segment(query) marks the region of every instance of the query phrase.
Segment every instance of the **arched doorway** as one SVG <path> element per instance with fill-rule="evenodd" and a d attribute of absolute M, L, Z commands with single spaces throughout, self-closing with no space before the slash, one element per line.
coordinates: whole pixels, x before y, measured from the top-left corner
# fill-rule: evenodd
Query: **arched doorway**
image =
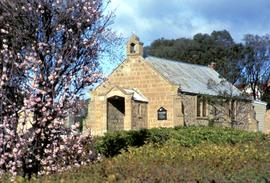
<path fill-rule="evenodd" d="M 108 131 L 112 131 L 123 130 L 124 128 L 125 107 L 125 98 L 123 97 L 118 96 L 114 96 L 107 99 L 107 129 Z"/>

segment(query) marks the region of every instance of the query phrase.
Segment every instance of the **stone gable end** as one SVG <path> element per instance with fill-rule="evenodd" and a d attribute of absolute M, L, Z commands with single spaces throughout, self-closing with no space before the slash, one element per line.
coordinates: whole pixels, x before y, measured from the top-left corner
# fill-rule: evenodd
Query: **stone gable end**
<path fill-rule="evenodd" d="M 128 89 L 135 89 L 142 93 L 148 100 L 148 105 L 147 103 L 148 111 L 148 121 L 147 128 L 158 127 L 166 127 L 173 126 L 177 125 L 177 123 L 181 124 L 182 122 L 180 118 L 182 114 L 175 114 L 174 112 L 175 108 L 179 108 L 180 104 L 180 100 L 177 95 L 178 86 L 172 84 L 156 71 L 147 63 L 146 63 L 142 57 L 129 57 L 126 61 L 121 64 L 108 78 L 106 81 L 99 86 L 92 92 L 91 101 L 89 108 L 89 116 L 86 122 L 86 128 L 90 128 L 95 133 L 102 133 L 106 132 L 107 124 L 107 115 L 106 117 L 107 108 L 106 95 L 116 86 L 121 88 Z M 167 113 L 167 120 L 157 120 L 157 110 L 161 107 L 165 108 L 168 112 Z M 131 125 L 127 125 L 125 129 L 130 129 Z M 127 99 L 126 102 L 130 102 Z M 179 111 L 180 109 L 176 110 Z"/>

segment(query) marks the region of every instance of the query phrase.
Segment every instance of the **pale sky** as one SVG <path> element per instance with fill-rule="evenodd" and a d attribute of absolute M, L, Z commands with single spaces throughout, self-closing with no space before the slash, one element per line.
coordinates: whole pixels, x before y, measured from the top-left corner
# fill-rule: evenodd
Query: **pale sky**
<path fill-rule="evenodd" d="M 115 12 L 114 24 L 111 27 L 113 30 L 127 38 L 134 32 L 146 46 L 155 40 L 163 37 L 169 39 L 174 39 L 184 37 L 191 38 L 198 33 L 210 33 L 215 30 L 228 30 L 236 42 L 240 42 L 243 38 L 243 35 L 248 33 L 262 35 L 270 33 L 270 0 L 112 0 L 107 10 Z M 125 45 L 123 45 L 121 51 L 118 47 L 116 50 L 117 55 L 124 55 L 122 59 L 106 59 L 100 62 L 105 75 L 109 75 L 116 66 L 125 58 Z"/>
<path fill-rule="evenodd" d="M 154 40 L 162 37 L 169 38 L 191 37 L 197 33 L 210 33 L 214 30 L 228 30 L 236 42 L 238 42 L 242 40 L 244 34 L 250 33 L 262 35 L 270 32 L 270 0 L 112 0 L 110 7 L 110 9 L 115 9 L 115 22 L 112 26 L 113 29 L 127 37 L 133 32 L 139 36 L 142 42 L 148 45 Z"/>

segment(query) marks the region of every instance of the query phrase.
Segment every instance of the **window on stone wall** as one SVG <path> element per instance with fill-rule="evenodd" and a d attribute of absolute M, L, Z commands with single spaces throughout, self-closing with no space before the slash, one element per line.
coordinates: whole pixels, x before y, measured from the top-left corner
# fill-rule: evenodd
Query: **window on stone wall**
<path fill-rule="evenodd" d="M 205 117 L 207 116 L 207 106 L 206 99 L 207 98 L 203 97 L 202 104 L 202 116 Z"/>
<path fill-rule="evenodd" d="M 138 104 L 138 109 L 137 113 L 139 117 L 142 117 L 142 105 L 140 104 Z"/>
<path fill-rule="evenodd" d="M 182 114 L 185 115 L 185 107 L 182 101 L 181 106 Z"/>
<path fill-rule="evenodd" d="M 158 120 L 167 120 L 167 110 L 165 108 L 161 107 L 160 107 L 157 112 L 157 116 Z"/>
<path fill-rule="evenodd" d="M 197 96 L 197 117 L 200 117 L 201 115 L 201 97 L 199 96 Z"/>
<path fill-rule="evenodd" d="M 230 118 L 234 119 L 236 115 L 236 102 L 237 101 L 233 100 L 231 101 L 230 102 L 229 117 L 232 117 Z"/>
<path fill-rule="evenodd" d="M 205 97 L 201 96 L 197 96 L 197 117 L 207 117 L 207 99 Z"/>

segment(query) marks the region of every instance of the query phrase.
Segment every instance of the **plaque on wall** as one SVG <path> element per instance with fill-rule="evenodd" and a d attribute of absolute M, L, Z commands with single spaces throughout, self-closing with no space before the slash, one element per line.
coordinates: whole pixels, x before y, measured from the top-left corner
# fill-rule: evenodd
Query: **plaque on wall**
<path fill-rule="evenodd" d="M 167 110 L 164 108 L 162 107 L 158 109 L 157 114 L 158 120 L 167 120 Z"/>

